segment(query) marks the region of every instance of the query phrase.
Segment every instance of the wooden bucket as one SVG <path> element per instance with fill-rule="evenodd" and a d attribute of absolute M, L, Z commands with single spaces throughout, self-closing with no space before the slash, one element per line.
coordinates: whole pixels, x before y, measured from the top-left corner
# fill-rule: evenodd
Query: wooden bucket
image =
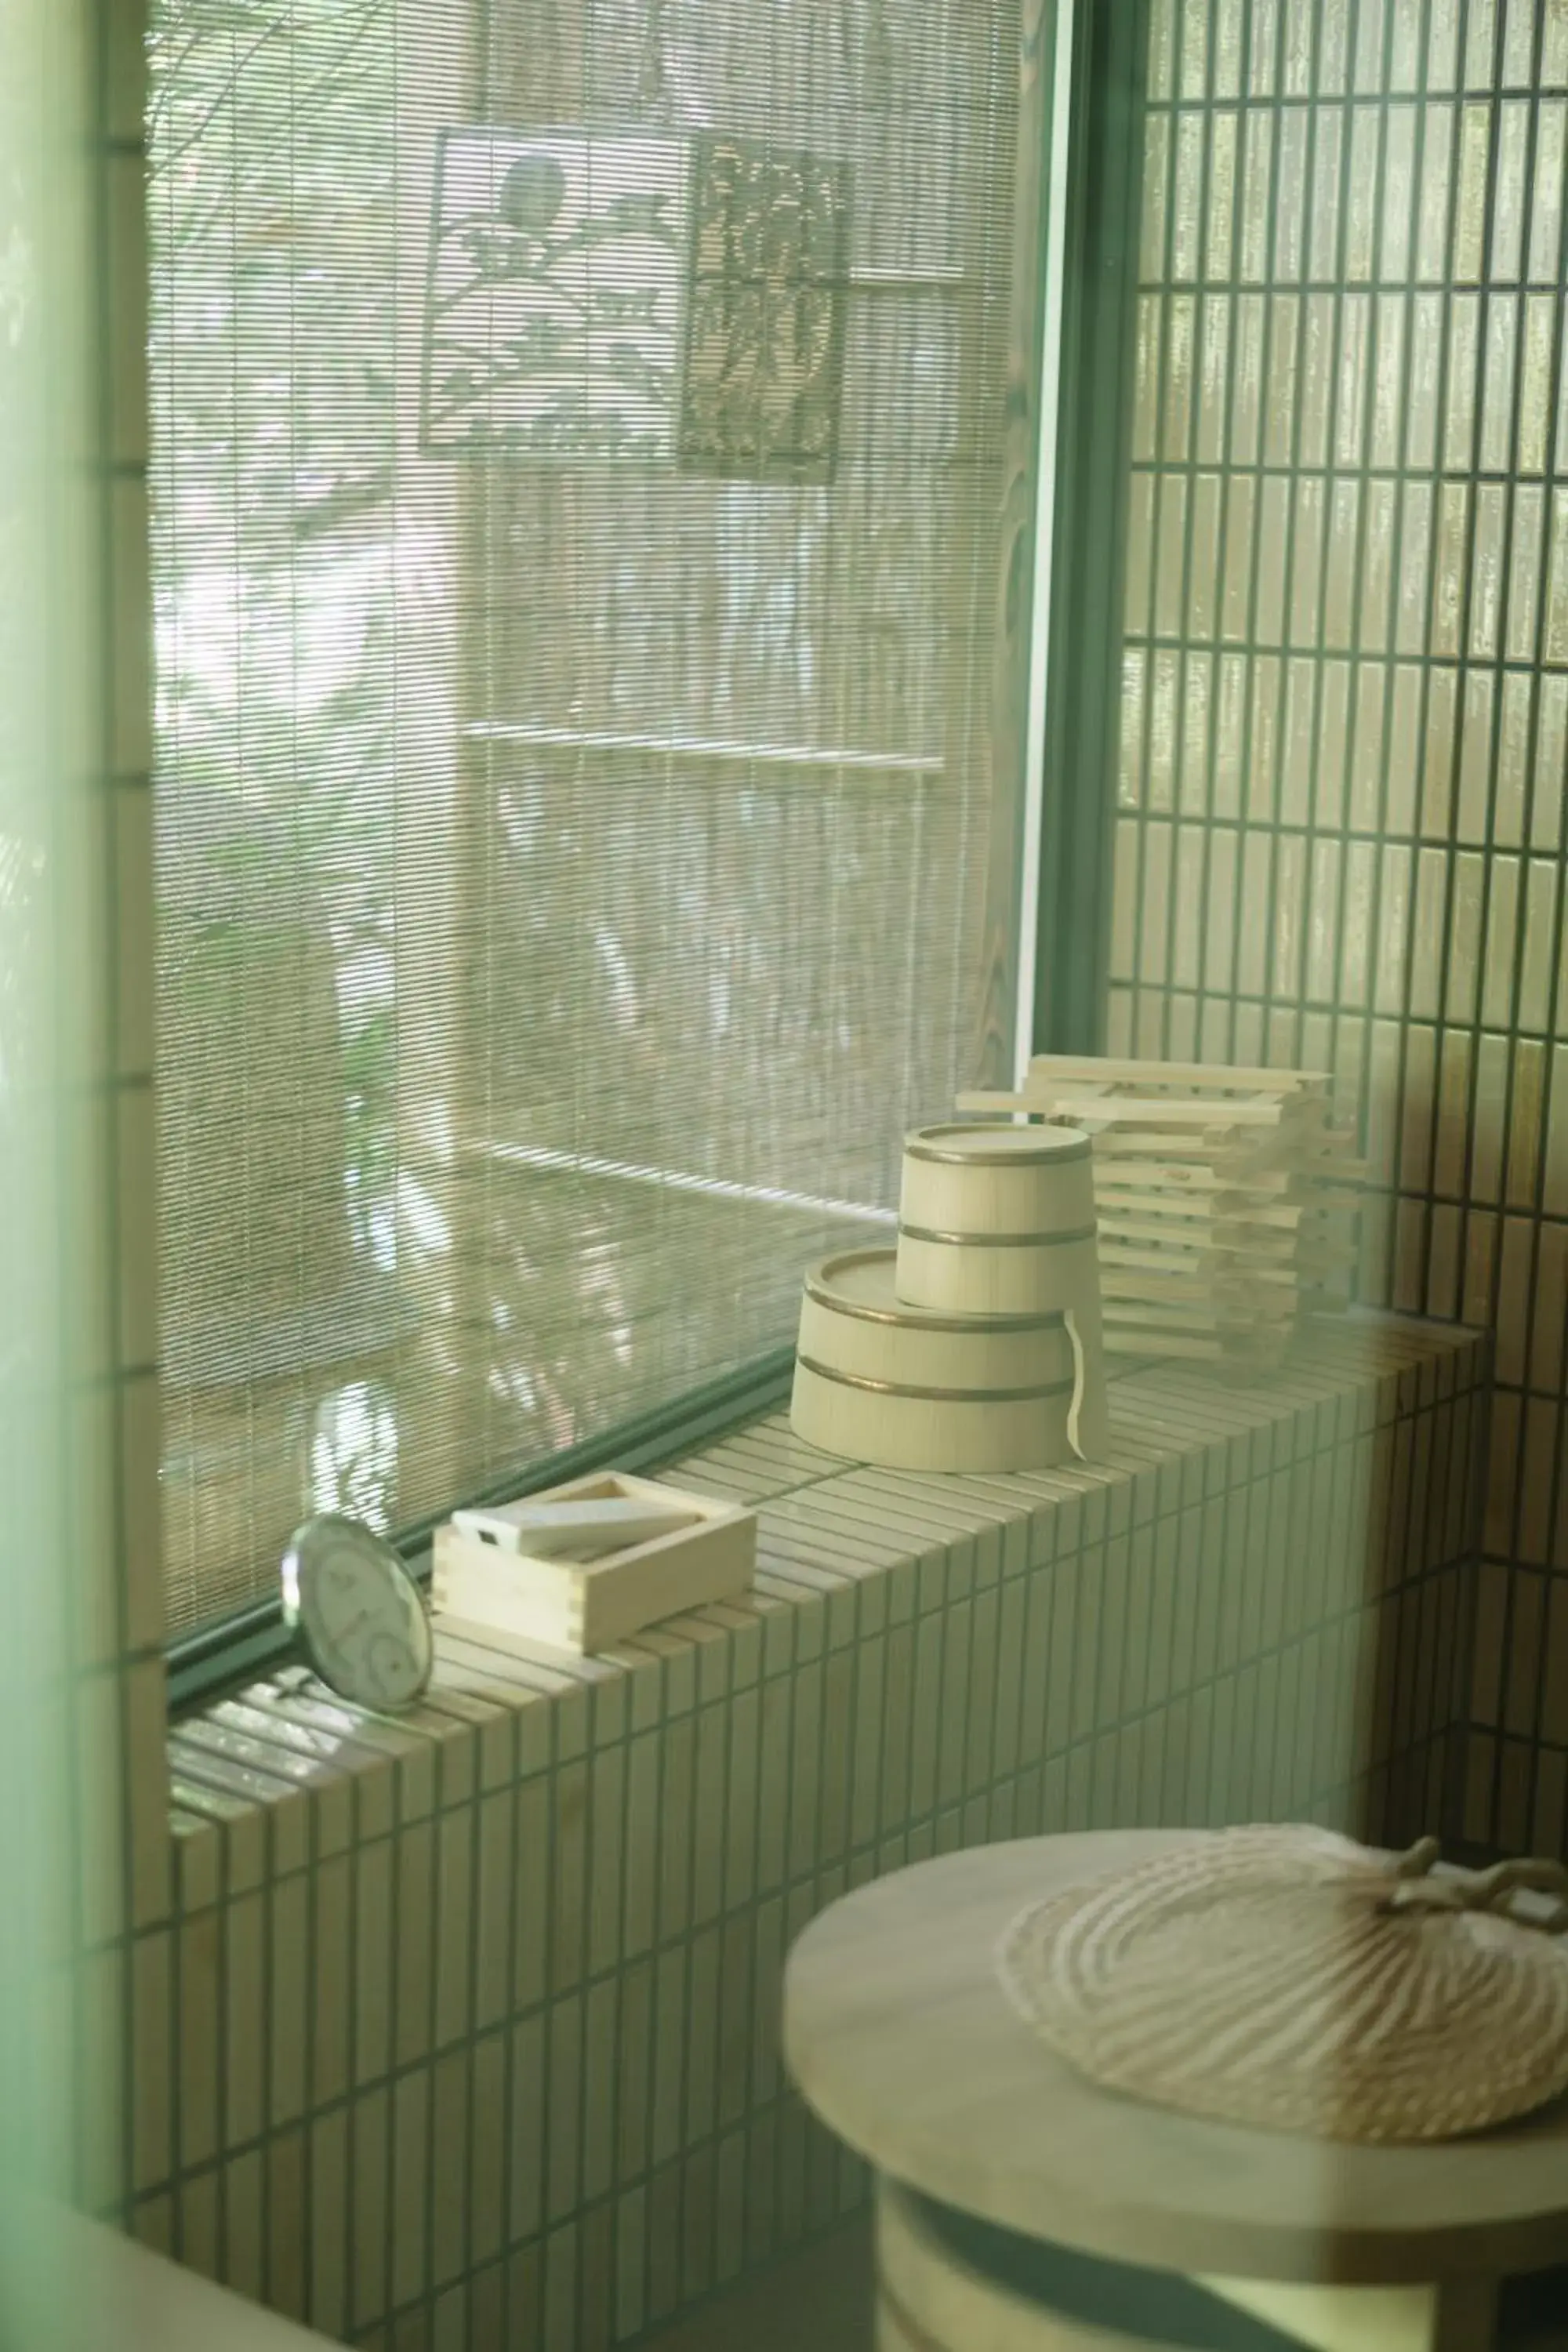
<path fill-rule="evenodd" d="M 1079 1351 L 1067 1316 L 1056 1311 L 1023 1317 L 952 1316 L 910 1306 L 896 1297 L 893 1251 L 859 1251 L 827 1260 L 806 1282 L 792 1407 L 792 1423 L 801 1437 L 830 1453 L 886 1466 L 994 1473 L 1047 1468 L 1068 1458 L 1079 1385 Z"/>
<path fill-rule="evenodd" d="M 1080 1353 L 1079 1392 L 1072 1435 L 1076 1449 L 1089 1457 L 1102 1451 L 1107 1438 L 1107 1407 L 1091 1147 L 1086 1136 L 1064 1127 L 954 1123 L 915 1131 L 905 1141 L 896 1287 L 902 1300 L 949 1314 L 1020 1317 L 1061 1310 L 1068 1313 Z"/>
<path fill-rule="evenodd" d="M 936 1228 L 1050 1233 L 1094 1223 L 1091 1146 L 1089 1136 L 1066 1126 L 959 1121 L 916 1129 L 905 1139 L 901 1213 L 910 1222 Z"/>
<path fill-rule="evenodd" d="M 1079 1306 L 1089 1291 L 1098 1292 L 1091 1148 L 1087 1138 L 1068 1128 L 958 1124 L 920 1129 L 906 1139 L 900 1204 L 898 1289 L 911 1303 L 956 1313 L 1025 1314 Z"/>

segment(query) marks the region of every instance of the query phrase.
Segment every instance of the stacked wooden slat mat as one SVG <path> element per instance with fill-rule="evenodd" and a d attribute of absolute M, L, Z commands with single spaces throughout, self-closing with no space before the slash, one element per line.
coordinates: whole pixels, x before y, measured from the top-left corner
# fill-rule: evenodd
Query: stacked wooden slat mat
<path fill-rule="evenodd" d="M 1243 1372 L 1278 1363 L 1304 1313 L 1343 1307 L 1355 1253 L 1354 1222 L 1366 1164 L 1353 1156 L 1354 1137 L 1332 1123 L 1330 1077 L 1321 1073 L 1047 1055 L 1031 1060 L 1024 1087 L 1017 1094 L 972 1093 L 959 1097 L 963 1112 L 1014 1111 L 1081 1129 L 1091 1137 L 1106 1348 L 1124 1353 L 1206 1358 Z"/>

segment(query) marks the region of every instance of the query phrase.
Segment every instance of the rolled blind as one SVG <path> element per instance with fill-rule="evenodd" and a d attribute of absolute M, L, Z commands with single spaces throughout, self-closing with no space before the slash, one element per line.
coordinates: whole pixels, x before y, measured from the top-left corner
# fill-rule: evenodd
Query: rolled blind
<path fill-rule="evenodd" d="M 489 10 L 445 0 L 153 0 L 151 113 L 156 599 L 158 983 L 165 1538 L 170 1627 L 192 1630 L 268 1591 L 286 1534 L 307 1508 L 342 1507 L 395 1529 L 789 1337 L 802 1265 L 895 1199 L 900 1130 L 949 1107 L 981 1034 L 996 827 L 1012 824 L 1014 783 L 994 727 L 1009 316 L 1031 269 L 1016 0 L 548 0 Z"/>

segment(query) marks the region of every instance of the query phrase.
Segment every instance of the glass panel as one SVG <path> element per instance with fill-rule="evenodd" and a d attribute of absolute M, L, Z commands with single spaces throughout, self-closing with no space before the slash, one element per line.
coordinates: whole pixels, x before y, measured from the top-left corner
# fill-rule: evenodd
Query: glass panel
<path fill-rule="evenodd" d="M 891 1213 L 901 1129 L 945 1110 L 975 1067 L 996 954 L 991 829 L 1010 843 L 1016 792 L 995 709 L 1010 307 L 1035 268 L 1016 0 L 571 0 L 479 13 L 450 0 L 288 0 L 262 14 L 210 0 L 153 0 L 151 112 L 164 1497 L 170 1626 L 188 1630 L 270 1589 L 277 1551 L 305 1508 L 334 1502 L 397 1528 L 790 1337 L 803 1265 Z"/>

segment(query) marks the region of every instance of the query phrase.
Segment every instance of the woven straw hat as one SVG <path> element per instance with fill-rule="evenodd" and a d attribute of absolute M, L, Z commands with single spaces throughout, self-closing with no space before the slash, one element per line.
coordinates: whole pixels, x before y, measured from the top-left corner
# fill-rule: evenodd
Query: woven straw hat
<path fill-rule="evenodd" d="M 1101 2086 L 1201 2116 L 1352 2141 L 1425 2141 L 1480 2130 L 1529 2112 L 1568 2088 L 1568 1874 L 1555 1863 L 1510 1863 L 1487 1873 L 1433 1874 L 1435 1839 L 1393 1859 L 1322 1831 L 1275 1826 L 1210 1833 L 1116 1878 L 1070 1889 L 1022 1913 L 1004 1937 L 997 1961 L 1009 1995 L 1050 2046 Z M 1521 1914 L 1511 1907 L 1521 1888 L 1557 1896 Z"/>

